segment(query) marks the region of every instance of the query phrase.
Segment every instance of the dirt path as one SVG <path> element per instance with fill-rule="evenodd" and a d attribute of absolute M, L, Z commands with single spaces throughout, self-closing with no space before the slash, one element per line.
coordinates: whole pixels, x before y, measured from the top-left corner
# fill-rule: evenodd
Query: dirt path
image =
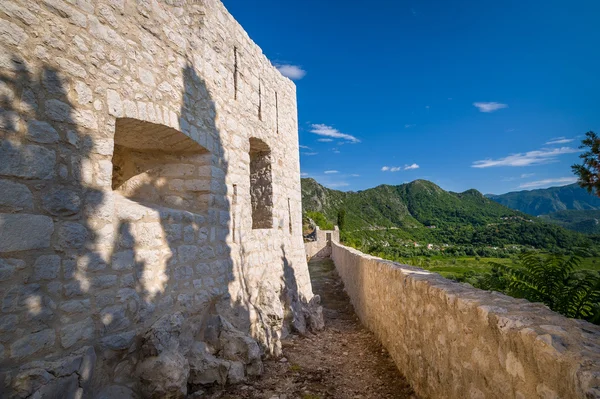
<path fill-rule="evenodd" d="M 319 399 L 416 398 L 406 380 L 401 376 L 392 360 L 372 334 L 360 325 L 331 260 L 311 260 L 309 266 L 314 293 L 321 295 L 326 325 L 325 330 L 317 335 L 306 337 L 292 336 L 283 342 L 284 359 L 267 361 L 265 365 L 265 373 L 261 378 L 210 396 L 212 398 Z"/>

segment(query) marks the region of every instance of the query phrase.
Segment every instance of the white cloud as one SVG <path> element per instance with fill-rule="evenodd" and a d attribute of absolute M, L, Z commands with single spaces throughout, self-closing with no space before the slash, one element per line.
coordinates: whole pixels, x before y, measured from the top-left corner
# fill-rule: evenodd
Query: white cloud
<path fill-rule="evenodd" d="M 311 148 L 307 146 L 303 145 L 299 145 L 299 148 L 304 149 L 312 150 L 311 149 Z"/>
<path fill-rule="evenodd" d="M 302 155 L 309 156 L 313 156 L 318 155 L 318 152 L 303 152 Z"/>
<path fill-rule="evenodd" d="M 482 112 L 488 113 L 493 112 L 499 110 L 499 109 L 508 108 L 508 106 L 509 105 L 500 103 L 494 102 L 476 102 L 472 104 Z"/>
<path fill-rule="evenodd" d="M 574 141 L 576 139 L 570 139 L 563 137 L 560 137 L 556 138 L 550 139 L 550 141 L 546 142 L 546 145 L 563 144 L 569 143 Z"/>
<path fill-rule="evenodd" d="M 418 164 L 414 163 L 411 165 L 405 165 L 404 167 L 396 166 L 383 166 L 380 171 L 387 172 L 396 172 L 404 170 L 410 170 L 419 169 L 420 167 Z"/>
<path fill-rule="evenodd" d="M 328 174 L 336 174 L 340 172 L 336 170 L 335 170 L 328 170 L 323 173 Z"/>
<path fill-rule="evenodd" d="M 302 174 L 301 172 L 301 177 L 307 177 L 310 175 L 307 173 L 303 172 Z"/>
<path fill-rule="evenodd" d="M 322 138 L 317 140 L 319 142 L 332 142 L 335 140 L 328 138 Z"/>
<path fill-rule="evenodd" d="M 405 124 L 404 127 L 408 129 L 408 128 L 412 128 L 416 126 L 416 124 Z"/>
<path fill-rule="evenodd" d="M 397 167 L 383 166 L 381 169 L 381 171 L 388 172 L 386 171 L 393 172 L 397 172 L 402 170 L 402 167 Z"/>
<path fill-rule="evenodd" d="M 473 162 L 472 167 L 475 168 L 483 168 L 505 166 L 517 167 L 534 165 L 545 164 L 555 162 L 557 157 L 561 155 L 580 152 L 578 149 L 567 147 L 560 147 L 562 148 L 548 149 L 544 149 L 522 153 L 513 154 L 503 158 L 480 160 Z"/>
<path fill-rule="evenodd" d="M 295 65 L 285 64 L 280 65 L 276 65 L 276 67 L 282 75 L 289 78 L 293 80 L 300 80 L 305 76 L 307 72 L 300 67 Z"/>
<path fill-rule="evenodd" d="M 523 179 L 535 176 L 535 173 L 526 173 L 528 174 L 523 174 L 519 177 Z"/>
<path fill-rule="evenodd" d="M 359 143 L 360 141 L 359 139 L 351 135 L 343 133 L 332 127 L 324 124 L 312 124 L 310 132 L 318 135 L 336 139 L 342 139 L 354 143 Z"/>
<path fill-rule="evenodd" d="M 575 183 L 578 179 L 575 177 L 564 177 L 562 178 L 555 178 L 547 179 L 536 181 L 524 183 L 519 186 L 519 188 L 523 188 L 525 189 L 530 188 L 534 188 L 552 185 L 557 184 L 563 185 Z"/>
<path fill-rule="evenodd" d="M 360 177 L 360 175 L 358 174 L 351 174 L 351 177 Z"/>

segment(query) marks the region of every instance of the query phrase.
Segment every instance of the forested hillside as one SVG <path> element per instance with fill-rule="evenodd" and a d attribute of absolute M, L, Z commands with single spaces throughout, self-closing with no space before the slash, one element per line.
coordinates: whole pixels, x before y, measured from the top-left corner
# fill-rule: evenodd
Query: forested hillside
<path fill-rule="evenodd" d="M 338 211 L 346 210 L 343 234 L 347 241 L 363 248 L 375 246 L 397 251 L 399 257 L 431 243 L 435 248 L 445 252 L 486 253 L 492 251 L 514 250 L 520 247 L 568 251 L 581 246 L 589 247 L 594 245 L 589 238 L 504 206 L 487 198 L 474 189 L 460 193 L 447 192 L 429 181 L 421 180 L 397 186 L 384 185 L 358 192 L 343 192 L 323 187 L 313 179 L 302 179 L 303 211 L 321 212 L 330 222 L 336 222 Z"/>
<path fill-rule="evenodd" d="M 489 198 L 507 207 L 535 216 L 548 214 L 559 211 L 568 210 L 600 210 L 600 198 L 590 194 L 584 189 L 575 184 L 571 185 L 526 191 L 512 192 L 500 195 L 488 195 Z"/>
<path fill-rule="evenodd" d="M 587 234 L 600 234 L 600 210 L 564 210 L 545 215 L 539 215 L 540 218 L 551 223 L 557 224 L 567 229 Z"/>
<path fill-rule="evenodd" d="M 600 228 L 598 222 L 600 218 L 600 198 L 587 192 L 576 184 L 566 186 L 527 191 L 513 192 L 501 195 L 488 195 L 487 197 L 505 206 L 532 215 L 542 217 L 545 221 L 557 224 L 567 229 L 588 234 L 600 234 Z"/>

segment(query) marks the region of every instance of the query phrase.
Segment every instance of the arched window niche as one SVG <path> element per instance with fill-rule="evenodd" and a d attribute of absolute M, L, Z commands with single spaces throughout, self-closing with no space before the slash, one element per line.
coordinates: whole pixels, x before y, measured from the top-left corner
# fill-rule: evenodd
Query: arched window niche
<path fill-rule="evenodd" d="M 211 176 L 211 153 L 196 142 L 179 131 L 170 127 L 130 118 L 118 118 L 116 122 L 112 186 L 113 190 L 130 199 L 145 205 L 173 208 L 198 213 L 205 213 L 208 209 L 210 198 Z"/>
<path fill-rule="evenodd" d="M 252 211 L 252 229 L 269 229 L 273 227 L 273 198 L 272 175 L 272 168 L 271 151 L 268 145 L 262 140 L 255 138 L 250 138 L 250 191 Z"/>

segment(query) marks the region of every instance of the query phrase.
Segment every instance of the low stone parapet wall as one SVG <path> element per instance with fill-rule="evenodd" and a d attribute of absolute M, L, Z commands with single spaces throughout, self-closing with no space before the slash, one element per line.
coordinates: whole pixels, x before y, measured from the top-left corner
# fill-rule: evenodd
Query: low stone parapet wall
<path fill-rule="evenodd" d="M 380 259 L 332 242 L 332 257 L 357 314 L 365 326 L 375 333 L 419 396 L 425 398 L 518 398 L 522 399 L 537 398 L 600 398 L 600 327 L 584 321 L 569 319 L 549 310 L 546 306 L 492 292 L 475 289 L 468 285 L 454 282 L 424 270 Z"/>

